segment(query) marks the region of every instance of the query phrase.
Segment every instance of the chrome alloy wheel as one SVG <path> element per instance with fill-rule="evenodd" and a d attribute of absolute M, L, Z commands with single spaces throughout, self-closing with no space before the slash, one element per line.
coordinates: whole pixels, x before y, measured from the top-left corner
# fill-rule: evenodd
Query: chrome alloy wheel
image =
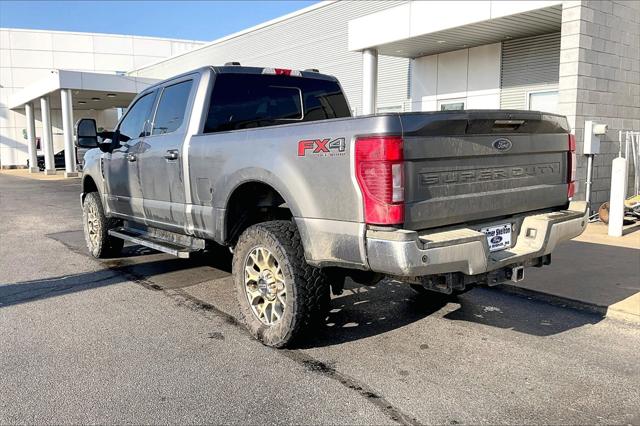
<path fill-rule="evenodd" d="M 256 247 L 250 251 L 245 260 L 244 275 L 245 291 L 253 313 L 263 324 L 269 325 L 273 325 L 279 321 L 283 316 L 286 305 L 286 290 L 283 273 L 278 261 L 275 257 L 268 249 L 261 247 Z"/>
<path fill-rule="evenodd" d="M 87 209 L 87 224 L 86 222 L 87 229 L 87 233 L 90 241 L 93 247 L 95 247 L 98 245 L 98 241 L 99 235 L 98 236 L 99 228 L 99 215 L 96 206 L 93 204 L 88 204 Z"/>

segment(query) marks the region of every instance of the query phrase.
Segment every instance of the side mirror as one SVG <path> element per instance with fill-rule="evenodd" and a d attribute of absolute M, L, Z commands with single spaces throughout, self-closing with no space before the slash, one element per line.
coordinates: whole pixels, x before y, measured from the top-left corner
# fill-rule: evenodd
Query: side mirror
<path fill-rule="evenodd" d="M 93 119 L 88 118 L 84 118 L 79 120 L 76 124 L 76 146 L 84 148 L 95 148 L 99 146 L 98 139 L 96 121 Z"/>

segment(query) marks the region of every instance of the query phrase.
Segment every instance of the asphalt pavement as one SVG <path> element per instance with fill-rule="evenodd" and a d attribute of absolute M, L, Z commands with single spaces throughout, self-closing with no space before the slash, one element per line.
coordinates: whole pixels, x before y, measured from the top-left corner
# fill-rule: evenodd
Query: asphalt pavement
<path fill-rule="evenodd" d="M 223 252 L 182 260 L 135 246 L 126 247 L 123 257 L 100 262 L 88 256 L 80 227 L 79 180 L 39 181 L 0 174 L 0 424 L 66 423 L 393 424 L 512 424 L 535 423 L 570 424 L 640 424 L 640 326 L 501 291 L 497 288 L 479 288 L 453 299 L 418 297 L 403 283 L 385 282 L 373 288 L 351 284 L 342 295 L 333 299 L 331 313 L 324 327 L 294 350 L 272 350 L 251 339 L 239 323 L 229 271 L 229 256 Z M 574 285 L 582 279 L 562 270 L 563 285 Z M 553 280 L 557 271 L 541 269 L 535 279 Z"/>

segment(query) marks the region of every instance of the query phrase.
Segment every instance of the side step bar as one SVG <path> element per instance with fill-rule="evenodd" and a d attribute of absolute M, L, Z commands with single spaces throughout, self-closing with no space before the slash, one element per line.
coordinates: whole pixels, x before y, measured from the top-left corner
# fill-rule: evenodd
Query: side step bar
<path fill-rule="evenodd" d="M 143 233 L 139 233 L 132 230 L 121 227 L 107 231 L 109 235 L 118 238 L 156 250 L 181 258 L 189 258 L 191 253 L 202 250 L 204 247 L 181 245 L 175 242 L 171 242 Z"/>

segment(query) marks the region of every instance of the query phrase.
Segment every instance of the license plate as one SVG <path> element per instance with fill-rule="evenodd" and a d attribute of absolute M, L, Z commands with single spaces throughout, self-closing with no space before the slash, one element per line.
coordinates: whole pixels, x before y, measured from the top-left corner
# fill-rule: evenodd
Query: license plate
<path fill-rule="evenodd" d="M 512 227 L 510 223 L 500 225 L 483 228 L 480 229 L 486 236 L 490 252 L 502 250 L 511 247 L 511 235 Z"/>

